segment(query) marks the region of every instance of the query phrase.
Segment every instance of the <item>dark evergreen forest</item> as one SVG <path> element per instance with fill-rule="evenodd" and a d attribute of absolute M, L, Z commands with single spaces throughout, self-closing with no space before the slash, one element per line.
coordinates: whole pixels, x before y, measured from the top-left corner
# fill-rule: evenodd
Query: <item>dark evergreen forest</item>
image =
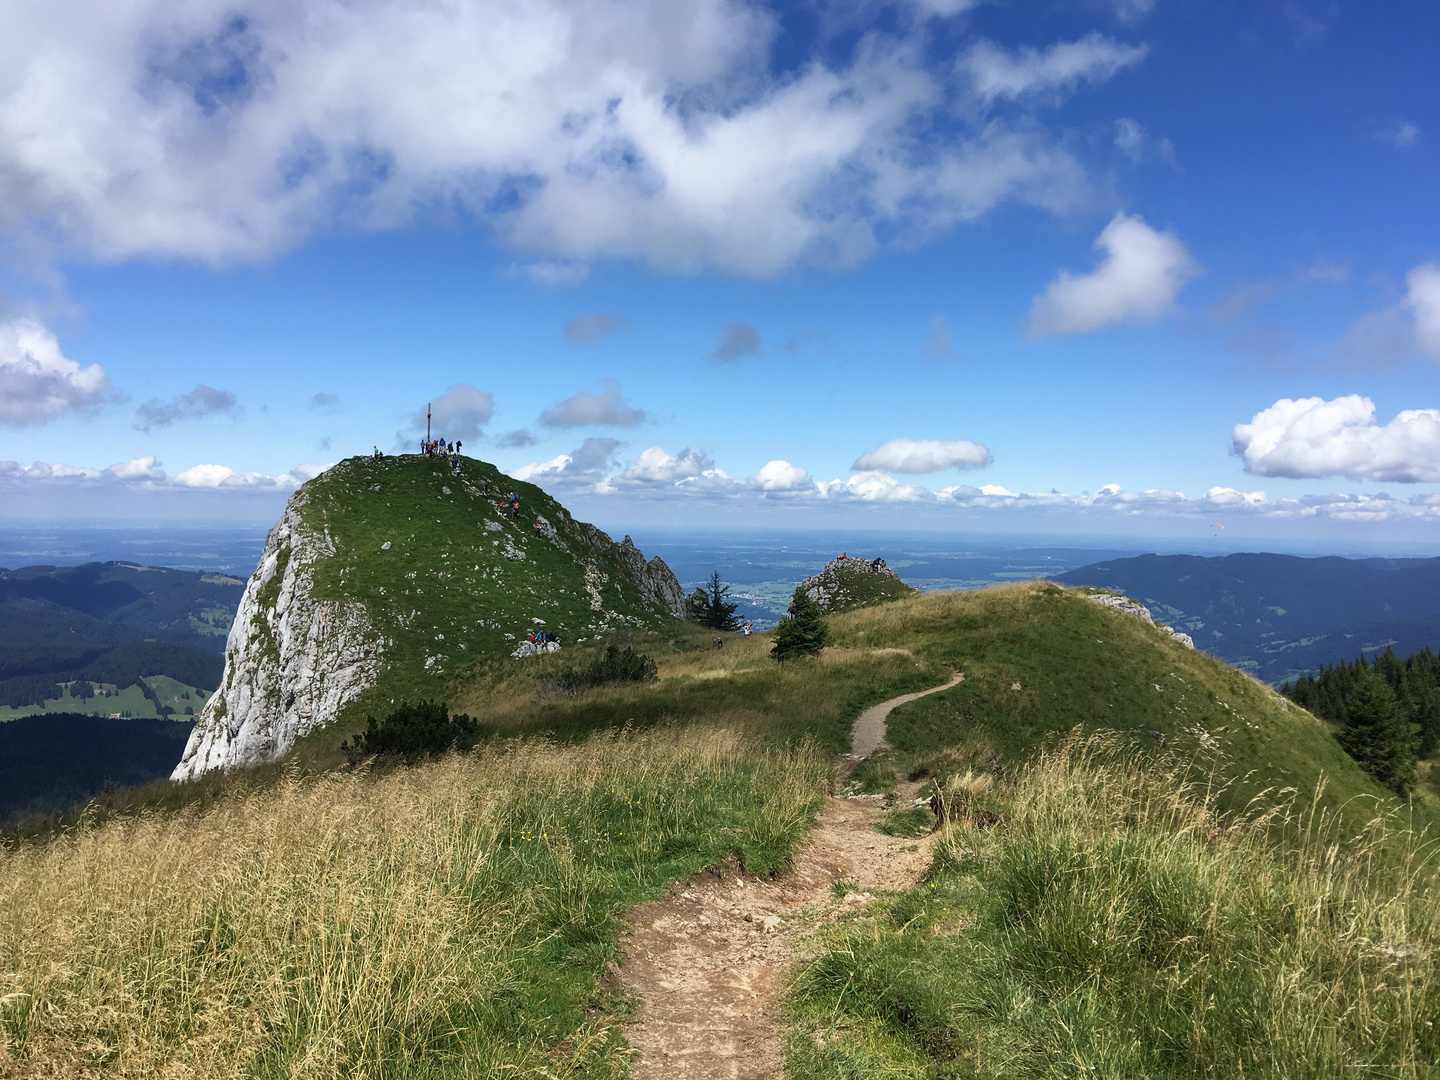
<path fill-rule="evenodd" d="M 1283 695 L 1314 714 L 1344 726 L 1339 738 L 1348 751 L 1380 780 L 1404 793 L 1413 781 L 1413 760 L 1430 756 L 1440 749 L 1440 657 L 1427 647 L 1403 660 L 1389 647 L 1372 662 L 1361 655 L 1352 663 L 1343 661 L 1322 668 L 1317 675 L 1304 675 L 1280 687 Z"/>

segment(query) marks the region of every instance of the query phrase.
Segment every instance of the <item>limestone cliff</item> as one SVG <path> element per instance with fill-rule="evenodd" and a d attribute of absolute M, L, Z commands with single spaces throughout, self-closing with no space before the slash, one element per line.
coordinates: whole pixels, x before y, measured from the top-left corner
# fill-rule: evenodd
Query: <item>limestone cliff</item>
<path fill-rule="evenodd" d="M 300 735 L 334 718 L 339 708 L 373 682 L 385 644 L 362 604 L 344 600 L 317 600 L 313 594 L 313 566 L 335 553 L 330 537 L 309 531 L 300 512 L 305 494 L 297 494 L 269 535 L 259 566 L 245 591 L 227 642 L 225 671 L 221 686 L 202 709 L 173 779 L 190 779 L 212 769 L 251 765 L 281 756 Z"/>
<path fill-rule="evenodd" d="M 442 699 L 479 662 L 512 662 L 530 631 L 544 629 L 563 645 L 589 640 L 614 626 L 654 624 L 678 615 L 684 603 L 679 583 L 661 559 L 645 559 L 628 536 L 621 543 L 574 517 L 539 488 L 513 480 L 486 463 L 466 459 L 457 474 L 446 463 L 416 455 L 379 460 L 356 458 L 341 463 L 297 490 L 268 538 L 261 561 L 246 589 L 228 639 L 223 684 L 202 709 L 174 778 L 277 759 L 303 735 L 359 708 L 381 712 L 396 700 Z"/>

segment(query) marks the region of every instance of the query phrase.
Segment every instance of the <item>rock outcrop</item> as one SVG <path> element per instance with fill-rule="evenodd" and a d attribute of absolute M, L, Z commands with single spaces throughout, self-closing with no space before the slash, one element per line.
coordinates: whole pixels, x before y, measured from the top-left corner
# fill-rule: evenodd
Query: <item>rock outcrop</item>
<path fill-rule="evenodd" d="M 1091 600 L 1155 627 L 1191 649 L 1196 648 L 1190 635 L 1176 630 L 1168 625 L 1155 622 L 1149 610 L 1143 604 L 1121 595 L 1092 593 L 1087 594 Z"/>
<path fill-rule="evenodd" d="M 683 590 L 669 567 L 657 556 L 647 562 L 643 554 L 633 543 L 628 533 L 615 549 L 615 555 L 640 590 L 646 601 L 664 608 L 678 617 L 683 616 L 685 605 Z"/>
<path fill-rule="evenodd" d="M 401 700 L 447 699 L 459 674 L 484 657 L 508 661 L 538 651 L 520 638 L 542 625 L 568 643 L 607 633 L 610 627 L 656 625 L 683 611 L 684 595 L 672 572 L 659 557 L 647 561 L 628 536 L 618 544 L 596 527 L 576 520 L 543 490 L 505 476 L 488 464 L 466 458 L 458 473 L 412 454 L 387 459 L 350 458 L 301 487 L 268 537 L 260 564 L 247 586 L 228 638 L 223 685 L 202 708 L 175 779 L 277 759 L 305 734 L 356 710 L 382 712 Z M 519 491 L 520 511 L 496 501 L 501 490 Z"/>
<path fill-rule="evenodd" d="M 894 570 L 882 565 L 881 561 L 848 556 L 830 561 L 821 573 L 803 580 L 799 587 L 827 612 L 837 612 L 902 598 L 916 591 L 902 581 Z"/>
<path fill-rule="evenodd" d="M 339 709 L 374 681 L 385 642 L 361 604 L 343 600 L 317 601 L 311 590 L 313 566 L 335 553 L 329 537 L 307 529 L 301 512 L 305 499 L 303 490 L 292 499 L 280 521 L 269 533 L 259 566 L 245 590 L 227 641 L 225 671 L 222 683 L 199 714 L 181 760 L 171 776 L 178 780 L 191 779 L 211 769 L 253 765 L 283 755 L 299 736 L 334 717 Z"/>

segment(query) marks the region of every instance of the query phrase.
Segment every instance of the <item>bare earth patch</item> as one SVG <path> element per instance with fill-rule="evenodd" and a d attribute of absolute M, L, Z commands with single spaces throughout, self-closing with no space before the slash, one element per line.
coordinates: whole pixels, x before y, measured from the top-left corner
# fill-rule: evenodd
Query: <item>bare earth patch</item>
<path fill-rule="evenodd" d="M 931 839 L 891 838 L 872 828 L 881 811 L 878 798 L 830 798 L 792 872 L 773 882 L 745 876 L 734 865 L 711 870 L 689 884 L 676 883 L 669 896 L 634 909 L 620 980 L 641 1002 L 627 1037 L 637 1052 L 632 1077 L 694 1080 L 779 1078 L 782 1061 L 780 1017 L 789 968 L 799 945 L 820 925 L 869 900 L 868 892 L 906 889 L 917 883 L 929 865 Z M 899 806 L 907 804 L 918 785 L 901 785 Z M 842 899 L 831 886 L 840 880 L 852 887 Z"/>

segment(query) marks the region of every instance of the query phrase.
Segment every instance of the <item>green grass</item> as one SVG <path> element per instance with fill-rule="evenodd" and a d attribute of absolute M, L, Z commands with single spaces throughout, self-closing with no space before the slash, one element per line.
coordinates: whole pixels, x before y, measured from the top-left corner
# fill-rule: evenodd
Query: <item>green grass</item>
<path fill-rule="evenodd" d="M 774 874 L 786 868 L 825 793 L 829 762 L 814 750 L 763 751 L 730 733 L 714 730 L 604 736 L 569 749 L 539 742 L 509 743 L 415 767 L 311 777 L 283 776 L 262 791 L 232 788 L 205 808 L 85 826 L 50 844 L 29 843 L 0 854 L 0 1075 L 275 1077 L 621 1077 L 629 1063 L 617 1026 L 630 1004 L 602 985 L 602 975 L 619 957 L 620 920 L 630 905 L 657 896 L 669 884 L 734 855 L 749 873 Z"/>
<path fill-rule="evenodd" d="M 1417 851 L 1404 818 L 1377 819 L 1358 839 L 1312 807 L 1225 823 L 1213 790 L 1187 782 L 1190 761 L 1150 759 L 1108 740 L 1072 741 L 1033 760 L 996 794 L 1005 810 L 991 829 L 955 827 L 941 840 L 930 879 L 919 888 L 890 898 L 880 916 L 828 929 L 795 974 L 789 1001 L 786 1076 L 796 1080 L 843 1077 L 1122 1078 L 1440 1076 L 1440 902 L 1432 870 L 1433 848 Z"/>
<path fill-rule="evenodd" d="M 0 879 L 3 1058 L 79 1071 L 104 1054 L 115 1075 L 146 1075 L 174 1064 L 204 1075 L 619 1075 L 624 1067 L 615 1025 L 627 1007 L 600 985 L 626 906 L 731 853 L 762 873 L 784 867 L 818 803 L 831 754 L 848 750 L 853 719 L 875 701 L 945 682 L 954 663 L 966 681 L 890 714 L 891 751 L 859 764 L 851 778 L 861 790 L 894 791 L 896 771 L 969 791 L 993 827 L 949 832 L 929 882 L 828 934 L 799 973 L 791 999 L 788 1076 L 808 1077 L 1406 1075 L 1404 1061 L 1434 1064 L 1436 900 L 1402 829 L 1366 826 L 1374 812 L 1404 809 L 1345 758 L 1324 726 L 1250 678 L 1072 592 L 1033 582 L 967 594 L 933 594 L 831 617 L 838 642 L 816 659 L 776 666 L 765 635 L 708 649 L 713 633 L 659 618 L 628 629 L 628 644 L 656 658 L 659 680 L 546 700 L 539 684 L 558 667 L 584 663 L 611 638 L 594 630 L 559 655 L 521 662 L 486 654 L 444 675 L 445 701 L 485 724 L 490 745 L 422 767 L 339 773 L 340 742 L 364 722 L 359 715 L 304 737 L 284 764 L 113 796 L 67 824 L 8 839 Z M 920 835 L 929 811 L 897 807 L 880 824 L 894 835 Z M 380 715 L 416 685 L 393 671 L 371 697 Z M 1319 815 L 1309 823 L 1262 812 L 1288 802 Z M 1104 732 L 1104 752 L 1074 741 L 1074 729 Z M 446 599 L 437 612 L 475 612 Z M 460 556 L 437 543 L 427 557 Z"/>
<path fill-rule="evenodd" d="M 1078 592 L 1046 583 L 1026 583 L 961 594 L 930 595 L 832 619 L 840 645 L 904 648 L 919 662 L 955 664 L 966 676 L 958 686 L 897 708 L 888 717 L 888 735 L 898 767 L 917 776 L 973 769 L 1003 772 L 1078 729 L 1117 731 L 1138 748 L 1192 756 L 1202 771 L 1215 770 L 1228 784 L 1221 805 L 1234 811 L 1261 793 L 1294 789 L 1307 800 L 1324 784 L 1321 805 L 1359 829 L 1372 812 L 1373 798 L 1392 806 L 1394 800 L 1345 754 L 1324 724 L 1245 674 L 1176 642 L 1153 627 L 1088 601 Z M 1435 821 L 1434 805 L 1423 799 L 1416 811 L 1424 821 Z"/>
<path fill-rule="evenodd" d="M 946 670 L 900 652 L 865 649 L 829 650 L 821 657 L 779 665 L 769 656 L 769 636 L 731 637 L 720 652 L 711 648 L 715 632 L 675 620 L 658 628 L 637 628 L 623 635 L 630 645 L 658 661 L 659 680 L 652 683 L 604 686 L 570 697 L 545 697 L 541 685 L 567 666 L 581 666 L 603 651 L 608 635 L 554 655 L 523 660 L 489 659 L 473 664 L 464 680 L 457 679 L 447 700 L 452 710 L 476 717 L 494 735 L 542 734 L 561 740 L 581 739 L 598 730 L 686 724 L 732 728 L 784 746 L 807 738 L 834 754 L 848 751 L 853 720 L 865 707 L 899 694 L 930 687 L 945 680 Z M 299 739 L 290 757 L 314 768 L 332 767 L 345 761 L 338 748 L 342 740 L 364 729 L 364 719 L 351 711 L 343 720 Z M 389 712 L 389 696 L 388 692 L 376 713 Z"/>

